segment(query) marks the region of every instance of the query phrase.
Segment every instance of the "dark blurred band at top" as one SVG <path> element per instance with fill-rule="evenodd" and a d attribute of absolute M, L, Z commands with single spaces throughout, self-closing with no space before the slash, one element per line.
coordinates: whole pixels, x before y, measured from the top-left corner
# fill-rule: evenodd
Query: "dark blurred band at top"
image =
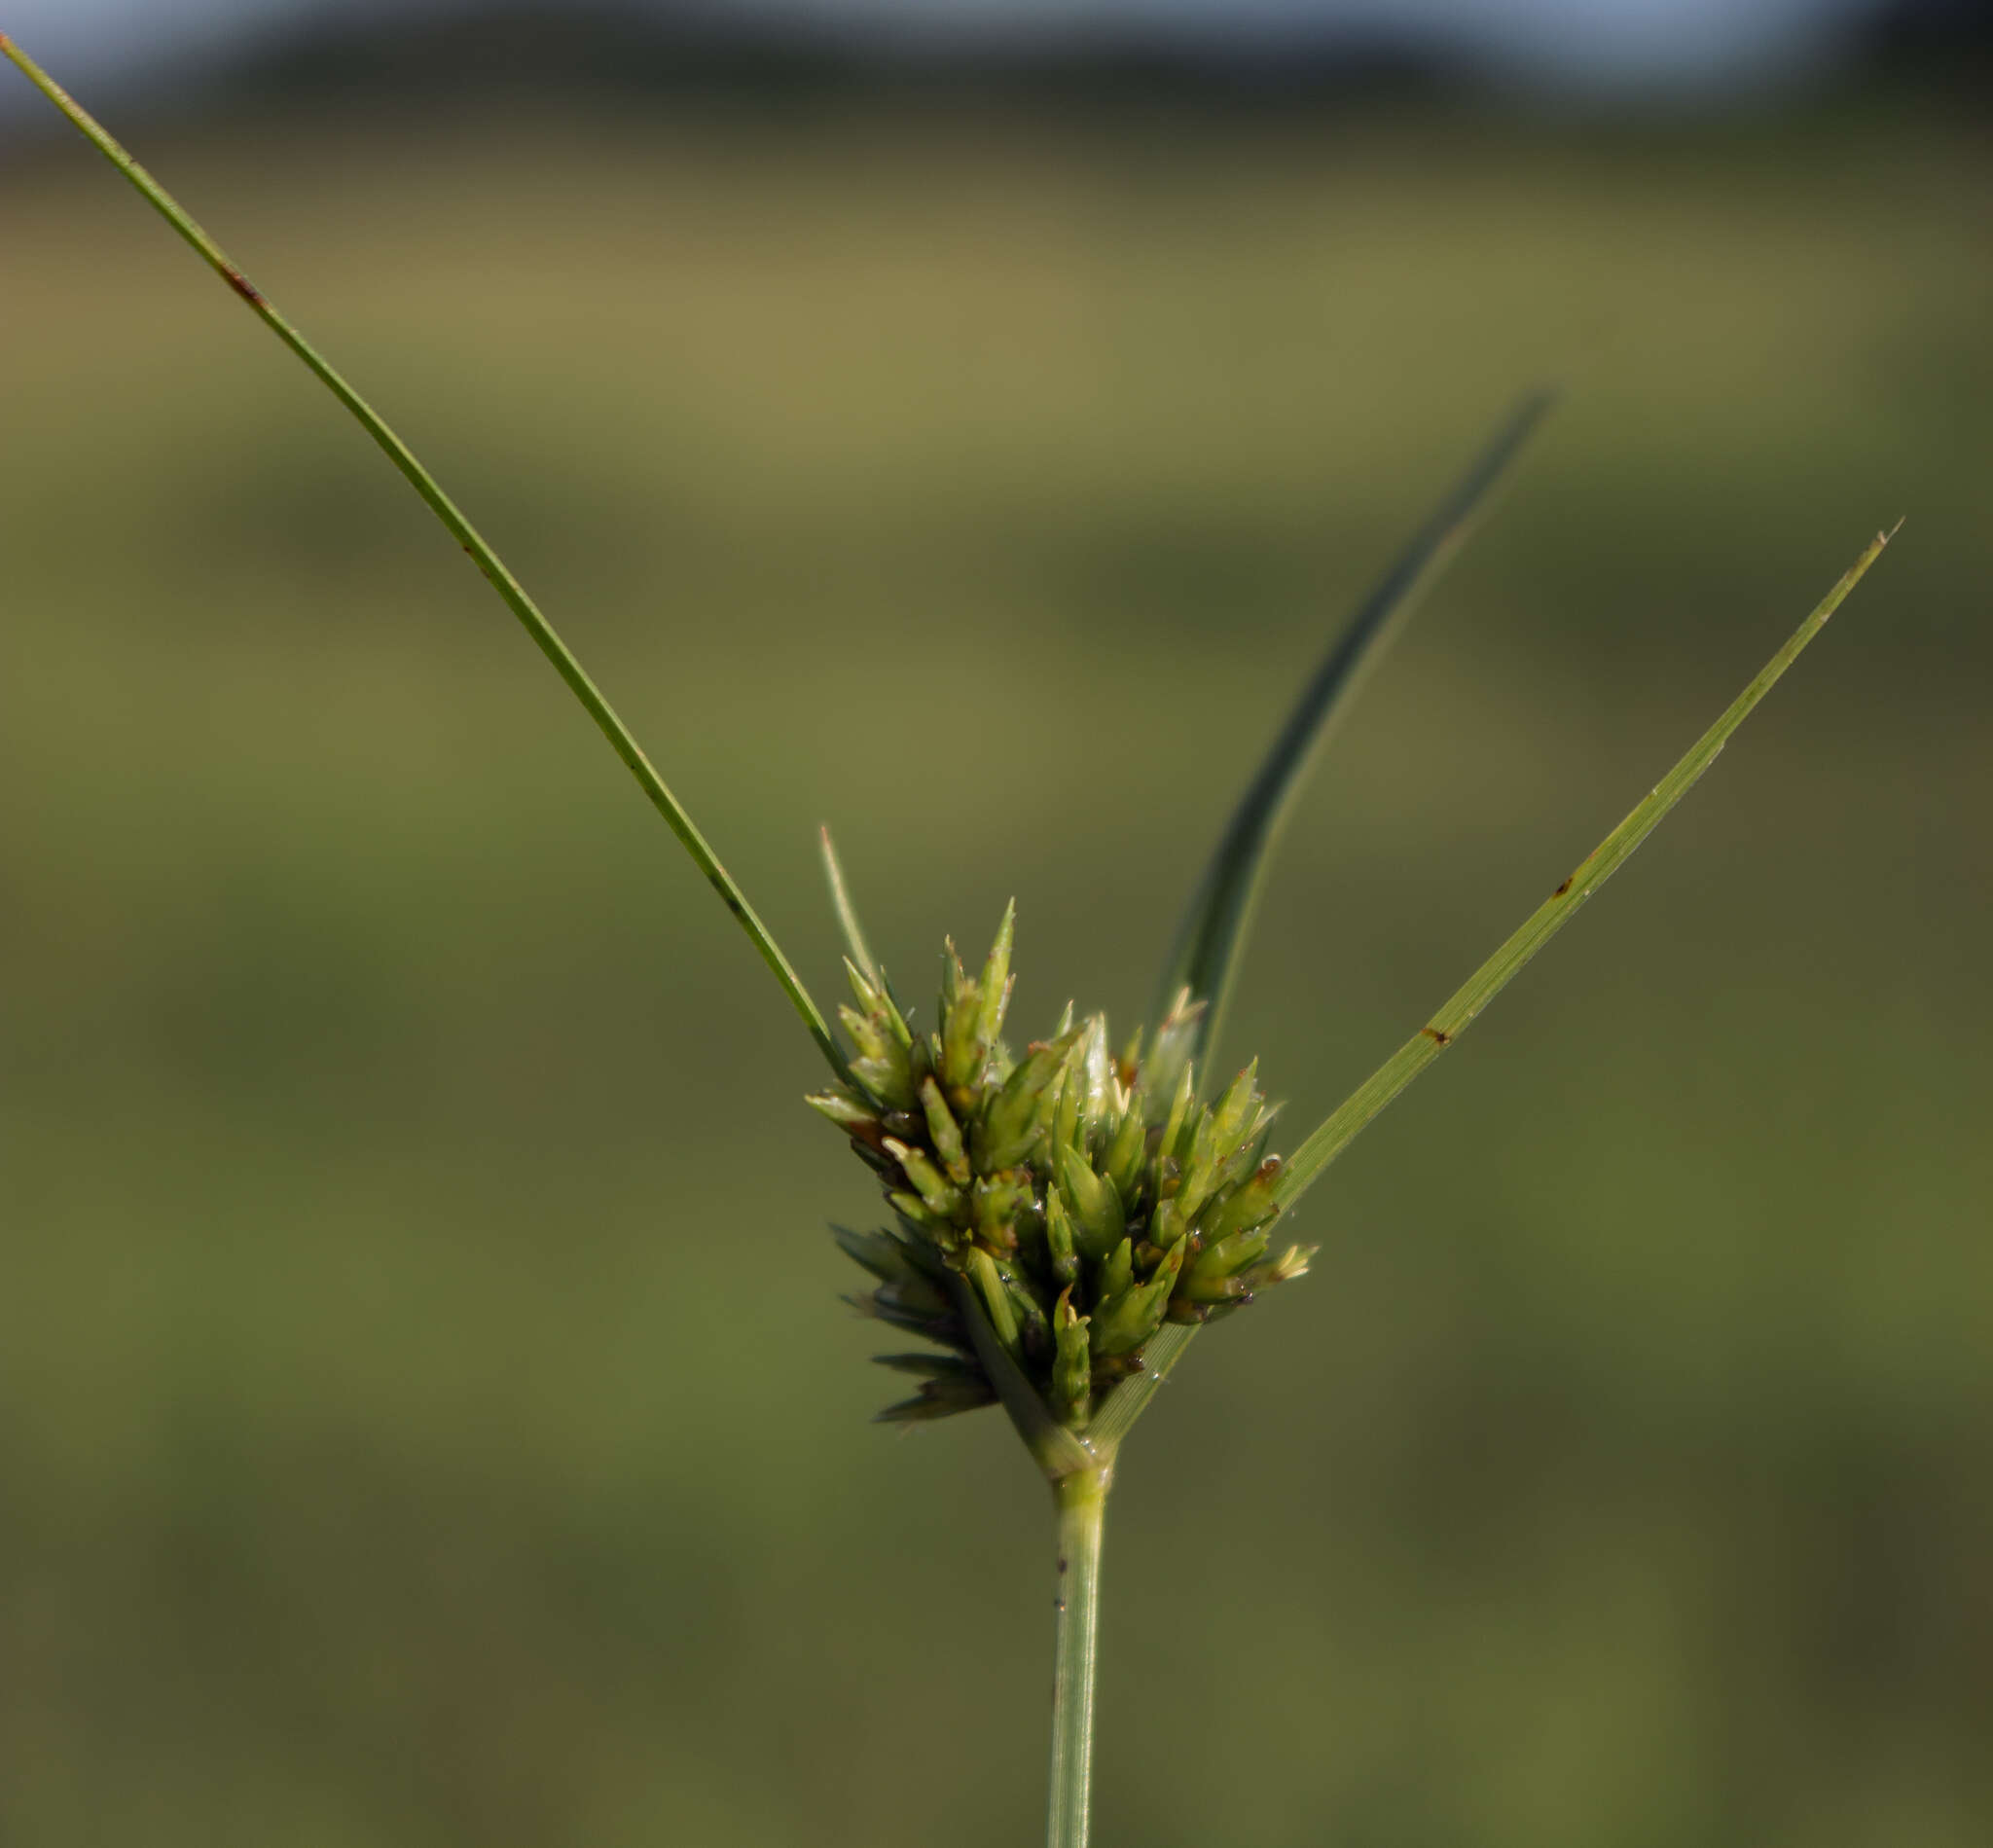
<path fill-rule="evenodd" d="M 1738 6 L 1696 0 L 161 0 L 136 20 L 120 0 L 9 0 L 5 28 L 66 80 L 122 108 L 175 112 L 224 90 L 235 99 L 419 92 L 444 101 L 521 91 L 611 98 L 671 93 L 774 101 L 883 92 L 911 96 L 963 94 L 1056 104 L 1129 98 L 1250 108 L 1380 94 L 1698 105 L 1902 74 L 1977 87 L 1988 72 L 1993 12 L 1973 0 L 1757 0 Z M 16 131 L 43 122 L 25 86 L 0 86 L 0 122 Z"/>

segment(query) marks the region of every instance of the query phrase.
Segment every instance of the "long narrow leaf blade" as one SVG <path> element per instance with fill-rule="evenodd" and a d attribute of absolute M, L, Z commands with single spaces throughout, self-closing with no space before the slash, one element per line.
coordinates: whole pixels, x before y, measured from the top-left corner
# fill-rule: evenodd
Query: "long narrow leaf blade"
<path fill-rule="evenodd" d="M 1712 764 L 1731 735 L 1820 631 L 1886 546 L 1893 533 L 1879 534 L 1761 671 L 1646 798 L 1419 1031 L 1298 1147 L 1276 1182 L 1273 1193 L 1283 1206 L 1292 1205 L 1367 1124 L 1452 1044 L 1489 1002 L 1623 863 Z"/>
<path fill-rule="evenodd" d="M 324 385 L 368 433 L 486 577 L 590 716 L 759 953 L 837 1075 L 849 1076 L 846 1061 L 817 1007 L 775 939 L 618 715 L 519 581 L 389 425 L 244 275 L 206 233 L 121 144 L 15 43 L 0 33 L 0 54 L 5 54 L 120 172 Z"/>
<path fill-rule="evenodd" d="M 1227 826 L 1184 914 L 1158 991 L 1152 1021 L 1159 1024 L 1181 989 L 1208 1002 L 1191 1055 L 1201 1061 L 1215 1042 L 1241 947 L 1248 931 L 1267 858 L 1299 784 L 1336 716 L 1426 586 L 1432 582 L 1462 544 L 1490 493 L 1553 402 L 1553 393 L 1537 391 L 1519 405 L 1371 591 L 1311 677 Z"/>

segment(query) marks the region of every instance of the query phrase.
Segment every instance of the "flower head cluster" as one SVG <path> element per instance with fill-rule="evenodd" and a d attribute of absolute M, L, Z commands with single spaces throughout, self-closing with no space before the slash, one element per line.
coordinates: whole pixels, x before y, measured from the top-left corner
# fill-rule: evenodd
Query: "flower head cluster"
<path fill-rule="evenodd" d="M 937 1344 L 944 1353 L 884 1356 L 881 1363 L 923 1379 L 921 1393 L 880 1414 L 889 1420 L 937 1418 L 996 1401 L 992 1366 L 1012 1363 L 1063 1426 L 1084 1431 L 1098 1395 L 1142 1367 L 1141 1348 L 1167 1321 L 1200 1323 L 1248 1303 L 1256 1291 L 1305 1274 L 1312 1247 L 1268 1257 L 1281 1160 L 1264 1152 L 1272 1117 L 1249 1066 L 1214 1103 L 1200 1102 L 1190 1056 L 1203 1005 L 1181 996 L 1144 1053 L 1141 1033 L 1117 1056 L 1110 1053 L 1105 1015 L 1073 1023 L 1069 1006 L 1052 1035 L 1015 1058 L 998 1036 L 1012 989 L 1013 910 L 1007 912 L 980 977 L 969 976 L 951 943 L 944 960 L 937 1026 L 917 1033 L 884 975 L 847 964 L 855 1002 L 839 1010 L 854 1050 L 849 1082 L 809 1099 L 881 1178 L 894 1223 L 871 1234 L 836 1229 L 842 1247 L 879 1282 L 857 1305 L 884 1322 Z"/>

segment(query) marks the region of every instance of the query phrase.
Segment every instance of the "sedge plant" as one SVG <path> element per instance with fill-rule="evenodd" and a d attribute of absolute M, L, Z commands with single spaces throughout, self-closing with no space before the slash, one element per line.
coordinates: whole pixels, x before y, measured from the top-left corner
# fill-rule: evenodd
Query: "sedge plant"
<path fill-rule="evenodd" d="M 668 784 L 525 588 L 393 430 L 131 156 L 20 49 L 0 33 L 0 50 L 108 160 L 362 425 L 481 571 L 572 692 L 752 944 L 828 1067 L 830 1084 L 808 1099 L 881 1181 L 884 1225 L 834 1232 L 872 1284 L 855 1305 L 922 1346 L 879 1360 L 919 1385 L 878 1415 L 889 1423 L 921 1423 L 999 1405 L 1051 1490 L 1056 1515 L 1056 1627 L 1047 1848 L 1086 1848 L 1104 1519 L 1120 1452 L 1149 1402 L 1200 1330 L 1306 1274 L 1317 1248 L 1286 1236 L 1296 1206 L 1355 1137 L 1466 1031 L 1482 1009 L 1621 865 L 1712 763 L 1735 730 L 1815 636 L 1893 535 L 1878 534 L 1735 700 L 1611 833 L 1375 1072 L 1284 1157 L 1269 1145 L 1275 1113 L 1260 1092 L 1256 1061 L 1225 1077 L 1214 1048 L 1271 846 L 1328 728 L 1418 595 L 1445 563 L 1548 408 L 1540 392 L 1519 406 L 1332 641 L 1248 787 L 1188 900 L 1145 1021 L 1117 1042 L 1103 1015 L 1065 1015 L 1019 1048 L 1003 1036 L 1013 985 L 1014 905 L 973 973 L 948 945 L 932 1021 L 922 1022 L 871 953 L 827 830 L 821 844 L 852 999 L 838 1009 L 842 1038 Z"/>

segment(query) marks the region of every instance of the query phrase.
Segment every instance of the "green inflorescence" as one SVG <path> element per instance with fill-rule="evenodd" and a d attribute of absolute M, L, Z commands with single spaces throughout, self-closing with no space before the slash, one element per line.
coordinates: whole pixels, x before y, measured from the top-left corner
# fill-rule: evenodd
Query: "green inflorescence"
<path fill-rule="evenodd" d="M 920 1393 L 879 1414 L 888 1421 L 934 1419 L 996 1402 L 998 1393 L 980 1358 L 967 1316 L 977 1313 L 1062 1426 L 1083 1431 L 1099 1395 L 1142 1367 L 1141 1348 L 1167 1321 L 1199 1323 L 1247 1304 L 1257 1291 L 1304 1275 L 1313 1248 L 1293 1246 L 1270 1257 L 1280 1158 L 1265 1151 L 1273 1117 L 1249 1065 L 1215 1102 L 1200 1102 L 1191 1055 L 1204 1003 L 1182 993 L 1144 1052 L 1141 1033 L 1115 1055 L 1104 1014 L 1073 1024 L 1070 1006 L 1051 1036 L 1015 1057 L 999 1036 L 1012 987 L 1013 908 L 1008 909 L 979 978 L 968 974 L 951 942 L 945 955 L 936 1027 L 916 1033 L 883 972 L 846 962 L 855 1003 L 839 1009 L 853 1050 L 850 1080 L 807 1101 L 848 1135 L 855 1151 L 880 1178 L 894 1222 L 870 1234 L 835 1228 L 842 1248 L 879 1282 L 853 1303 L 881 1321 L 938 1345 L 944 1353 L 879 1356 L 882 1365 L 922 1378 Z"/>

